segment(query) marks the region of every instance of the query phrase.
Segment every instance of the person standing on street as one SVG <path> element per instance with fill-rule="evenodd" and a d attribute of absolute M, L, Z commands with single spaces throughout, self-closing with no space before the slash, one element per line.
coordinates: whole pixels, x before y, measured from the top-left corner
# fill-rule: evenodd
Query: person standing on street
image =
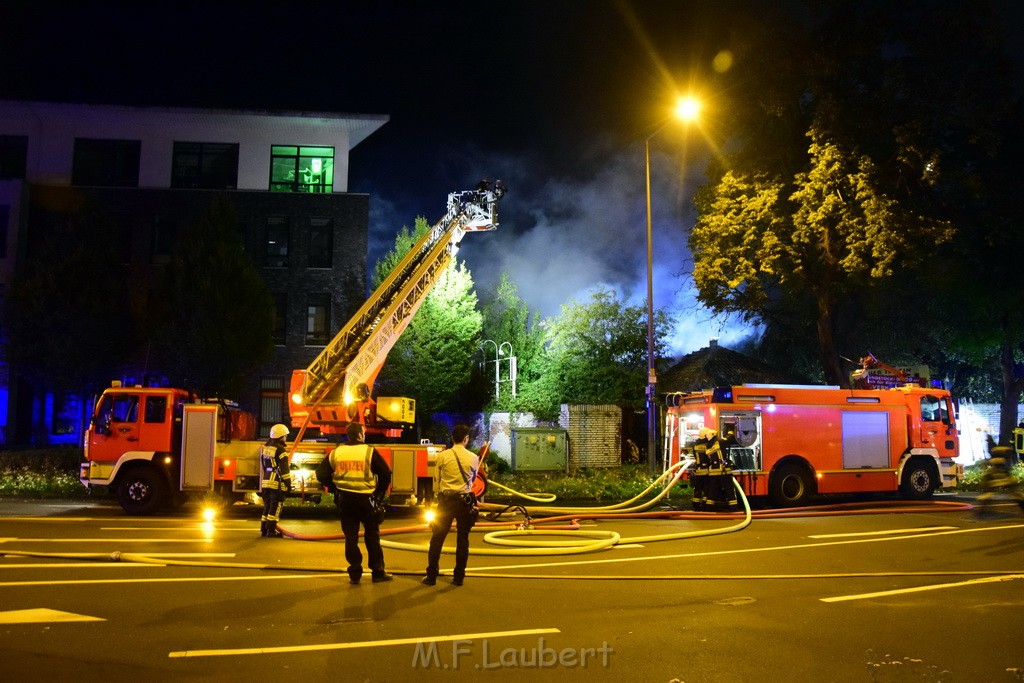
<path fill-rule="evenodd" d="M 291 478 L 289 461 L 285 439 L 290 432 L 285 424 L 275 424 L 270 429 L 269 440 L 260 448 L 261 482 L 260 494 L 263 501 L 263 510 L 261 518 L 261 537 L 266 538 L 283 536 L 276 528 L 283 506 L 285 493 L 291 490 Z"/>
<path fill-rule="evenodd" d="M 352 422 L 347 425 L 348 443 L 337 447 L 321 462 L 316 471 L 317 479 L 332 492 L 337 492 L 336 501 L 339 505 L 341 526 L 345 539 L 345 557 L 348 563 L 348 572 L 351 584 L 359 584 L 363 571 L 359 540 L 360 523 L 363 527 L 369 567 L 374 583 L 391 581 L 394 577 L 386 572 L 382 547 L 380 541 L 380 524 L 383 519 L 384 500 L 392 479 L 392 472 L 385 459 L 373 446 L 365 444 L 365 429 L 363 424 Z"/>
<path fill-rule="evenodd" d="M 456 524 L 456 549 L 452 585 L 463 586 L 469 551 L 469 535 L 478 515 L 477 501 L 473 491 L 473 483 L 477 476 L 479 465 L 478 457 L 468 450 L 469 428 L 466 424 L 457 424 L 452 431 L 452 448 L 443 451 L 436 457 L 433 486 L 435 499 L 435 516 L 432 522 L 432 535 L 429 545 L 426 575 L 422 582 L 427 585 L 435 585 L 439 570 L 439 562 L 444 542 L 454 520 Z"/>

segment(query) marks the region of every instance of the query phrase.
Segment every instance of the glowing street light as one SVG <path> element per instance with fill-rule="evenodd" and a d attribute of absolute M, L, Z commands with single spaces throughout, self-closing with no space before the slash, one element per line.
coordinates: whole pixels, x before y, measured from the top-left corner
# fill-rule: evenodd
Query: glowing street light
<path fill-rule="evenodd" d="M 647 451 L 649 471 L 653 474 L 657 469 L 656 451 L 657 447 L 657 382 L 654 353 L 654 329 L 652 227 L 651 198 L 650 140 L 665 127 L 663 125 L 645 139 L 646 199 L 647 296 L 647 351 L 648 371 L 646 399 L 647 433 Z M 675 118 L 682 121 L 692 121 L 699 115 L 700 103 L 695 97 L 687 96 L 678 99 L 674 111 Z"/>

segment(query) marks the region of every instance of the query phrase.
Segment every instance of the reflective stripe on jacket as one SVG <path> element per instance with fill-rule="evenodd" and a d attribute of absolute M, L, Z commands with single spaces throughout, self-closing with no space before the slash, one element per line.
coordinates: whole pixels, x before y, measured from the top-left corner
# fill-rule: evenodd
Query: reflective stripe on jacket
<path fill-rule="evenodd" d="M 260 449 L 261 483 L 261 490 L 287 490 L 291 477 L 288 460 L 283 447 L 274 439 L 264 444 Z"/>

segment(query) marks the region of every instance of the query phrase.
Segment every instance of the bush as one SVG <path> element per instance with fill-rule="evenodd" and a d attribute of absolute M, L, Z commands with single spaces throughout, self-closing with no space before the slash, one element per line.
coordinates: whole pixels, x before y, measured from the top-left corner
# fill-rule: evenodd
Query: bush
<path fill-rule="evenodd" d="M 79 481 L 80 464 L 82 460 L 82 450 L 74 445 L 41 449 L 35 449 L 0 451 L 0 496 L 18 496 L 30 498 L 83 498 L 88 496 L 88 491 Z"/>

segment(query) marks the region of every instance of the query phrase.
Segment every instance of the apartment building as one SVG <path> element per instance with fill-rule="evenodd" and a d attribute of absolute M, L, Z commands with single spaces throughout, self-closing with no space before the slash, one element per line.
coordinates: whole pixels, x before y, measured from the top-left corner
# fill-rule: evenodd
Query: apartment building
<path fill-rule="evenodd" d="M 131 287 L 146 288 L 158 282 L 183 227 L 198 219 L 214 198 L 225 197 L 237 212 L 244 246 L 275 299 L 275 354 L 236 400 L 257 415 L 261 434 L 287 417 L 286 396 L 291 370 L 306 367 L 365 297 L 369 197 L 348 192 L 349 151 L 389 120 L 383 115 L 132 107 L 0 100 L 0 306 L 8 284 L 31 247 L 33 231 L 45 230 L 84 199 L 107 215 L 121 245 L 124 266 L 132 272 Z M 0 425 L 6 444 L 78 442 L 83 411 L 91 397 L 57 397 L 40 395 L 12 367 L 0 366 Z M 139 383 L 149 368 L 126 365 L 122 379 Z"/>

